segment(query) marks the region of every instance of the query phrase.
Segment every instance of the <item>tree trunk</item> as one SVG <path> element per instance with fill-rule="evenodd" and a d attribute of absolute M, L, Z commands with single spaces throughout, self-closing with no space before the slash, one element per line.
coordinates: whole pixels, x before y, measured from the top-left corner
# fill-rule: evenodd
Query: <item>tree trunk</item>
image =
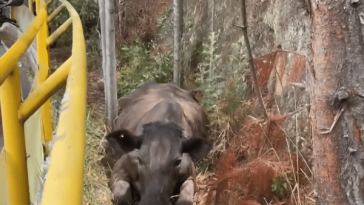
<path fill-rule="evenodd" d="M 183 0 L 173 0 L 174 18 L 174 63 L 173 76 L 173 80 L 179 87 L 180 85 L 180 60 L 181 54 L 180 56 L 181 46 L 182 33 L 183 23 Z"/>
<path fill-rule="evenodd" d="M 364 63 L 363 36 L 364 28 L 361 21 L 361 16 L 363 8 L 362 1 L 349 0 L 327 1 L 319 1 L 311 0 L 311 6 L 313 29 L 312 49 L 313 53 L 313 68 L 311 72 L 311 113 L 313 141 L 313 169 L 318 197 L 317 204 L 351 204 L 364 204 L 364 167 L 362 161 L 364 157 L 364 149 L 362 145 L 364 134 L 364 70 Z M 333 127 L 331 133 L 329 127 Z"/>
<path fill-rule="evenodd" d="M 105 97 L 105 109 L 106 123 L 109 128 L 113 129 L 113 122 L 117 116 L 117 97 L 116 74 L 116 68 L 115 45 L 115 37 L 114 14 L 114 0 L 99 0 L 100 12 L 101 35 L 101 39 L 103 60 L 103 73 L 104 77 Z M 104 11 L 101 10 L 104 6 Z"/>

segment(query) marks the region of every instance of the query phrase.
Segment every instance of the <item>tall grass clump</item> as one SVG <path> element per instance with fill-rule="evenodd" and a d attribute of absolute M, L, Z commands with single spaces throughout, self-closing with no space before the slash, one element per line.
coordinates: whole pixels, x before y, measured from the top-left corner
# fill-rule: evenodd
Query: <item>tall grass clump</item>
<path fill-rule="evenodd" d="M 249 70 L 247 69 L 247 64 L 244 53 L 243 37 L 236 42 L 231 44 L 229 53 L 223 53 L 223 49 L 221 49 L 221 41 L 219 33 L 211 32 L 207 41 L 202 44 L 202 53 L 201 51 L 202 61 L 197 65 L 198 71 L 195 75 L 195 83 L 202 94 L 201 101 L 201 105 L 208 114 L 210 122 L 210 136 L 214 142 L 214 147 L 210 155 L 210 165 L 207 164 L 206 161 L 197 163 L 196 167 L 200 170 L 208 168 L 212 168 L 214 163 L 219 159 L 220 155 L 224 152 L 229 141 L 240 128 L 245 116 L 250 113 L 248 100 L 251 93 L 251 88 L 249 78 Z"/>
<path fill-rule="evenodd" d="M 88 110 L 86 118 L 86 127 L 84 159 L 84 169 L 83 192 L 83 204 L 100 204 L 111 205 L 111 192 L 108 186 L 108 179 L 106 174 L 107 168 L 101 165 L 101 161 L 105 154 L 105 149 L 101 142 L 102 142 L 105 131 L 103 123 L 93 110 Z"/>

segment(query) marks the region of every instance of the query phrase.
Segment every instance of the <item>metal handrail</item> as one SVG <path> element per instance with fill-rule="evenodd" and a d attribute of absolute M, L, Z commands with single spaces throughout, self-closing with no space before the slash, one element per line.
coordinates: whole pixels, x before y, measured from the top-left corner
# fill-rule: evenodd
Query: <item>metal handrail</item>
<path fill-rule="evenodd" d="M 52 150 L 52 156 L 43 194 L 42 204 L 81 204 L 82 200 L 83 168 L 83 161 L 85 130 L 86 100 L 87 81 L 86 74 L 86 52 L 82 26 L 79 16 L 70 3 L 65 0 L 59 0 L 63 5 L 55 11 L 59 13 L 62 8 L 66 8 L 71 18 L 54 33 L 49 37 L 47 23 L 55 17 L 56 13 L 48 17 L 46 8 L 49 3 L 42 0 L 36 0 L 36 7 L 37 15 L 34 21 L 18 40 L 0 59 L 0 95 L 2 111 L 5 144 L 9 199 L 11 204 L 20 205 L 30 203 L 26 158 L 26 154 L 23 124 L 34 112 L 40 108 L 45 143 L 52 139 L 52 131 L 50 111 L 50 97 L 66 84 L 66 90 L 62 102 L 55 145 Z M 17 62 L 21 56 L 27 49 L 35 38 L 37 39 L 38 71 L 36 78 L 36 86 L 25 101 L 21 102 L 20 80 Z M 58 38 L 72 23 L 73 35 L 72 56 L 52 74 L 48 78 L 48 72 L 50 65 L 48 46 Z M 33 6 L 33 1 L 29 0 L 29 4 Z"/>

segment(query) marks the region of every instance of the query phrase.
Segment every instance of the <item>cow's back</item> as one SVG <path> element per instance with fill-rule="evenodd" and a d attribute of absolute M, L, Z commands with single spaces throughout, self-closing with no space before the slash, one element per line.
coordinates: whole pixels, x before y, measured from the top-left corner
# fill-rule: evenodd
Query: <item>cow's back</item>
<path fill-rule="evenodd" d="M 158 121 L 163 122 L 173 122 L 180 126 L 184 130 L 183 134 L 187 138 L 194 136 L 206 138 L 208 120 L 206 115 L 196 99 L 191 92 L 181 89 L 174 84 L 169 83 L 165 84 L 150 83 L 146 83 L 135 90 L 128 95 L 124 97 L 119 101 L 122 109 L 114 129 L 125 129 L 137 136 L 141 135 L 143 130 L 142 127 L 145 124 Z"/>

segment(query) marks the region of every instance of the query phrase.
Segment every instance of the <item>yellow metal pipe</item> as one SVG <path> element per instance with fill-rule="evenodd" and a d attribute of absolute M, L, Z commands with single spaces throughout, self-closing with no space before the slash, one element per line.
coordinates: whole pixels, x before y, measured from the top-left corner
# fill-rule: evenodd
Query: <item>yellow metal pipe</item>
<path fill-rule="evenodd" d="M 33 6 L 34 0 L 28 0 L 28 5 L 29 9 L 33 14 L 34 10 Z"/>
<path fill-rule="evenodd" d="M 30 45 L 37 34 L 46 17 L 46 11 L 43 7 L 43 10 L 42 8 L 32 24 L 27 30 L 10 48 L 0 59 L 0 85 L 3 85 L 2 84 L 8 75 L 12 72 L 14 67 L 13 66 L 24 52 L 25 52 Z"/>
<path fill-rule="evenodd" d="M 51 160 L 42 200 L 42 205 L 46 205 L 50 204 L 55 205 L 78 205 L 82 203 L 83 173 L 83 163 L 85 132 L 86 98 L 87 81 L 86 68 L 86 52 L 82 26 L 80 19 L 77 13 L 69 3 L 64 0 L 60 0 L 66 7 L 73 21 L 73 40 L 71 69 L 68 77 L 66 91 L 62 101 L 61 109 L 62 111 L 60 115 L 57 133 L 57 140 L 53 148 Z"/>
<path fill-rule="evenodd" d="M 50 14 L 48 18 L 47 19 L 48 24 L 53 18 L 63 10 L 64 6 L 62 3 L 58 8 L 53 11 L 51 15 Z"/>
<path fill-rule="evenodd" d="M 72 23 L 72 19 L 70 18 L 65 22 L 55 31 L 51 34 L 52 35 L 48 37 L 46 41 L 47 42 L 47 46 L 49 46 L 54 43 L 54 41 L 68 29 Z"/>
<path fill-rule="evenodd" d="M 36 38 L 37 40 L 37 61 L 38 65 L 37 82 L 36 88 L 42 84 L 47 78 L 49 73 L 50 62 L 49 59 L 50 59 L 47 42 L 46 41 L 49 35 L 48 30 L 48 26 L 45 22 L 41 27 Z M 51 103 L 49 99 L 42 105 L 41 109 L 42 129 L 43 127 L 44 138 L 45 142 L 49 142 L 52 138 L 53 134 L 52 120 L 51 111 Z M 40 9 L 46 8 L 46 4 L 45 4 L 44 0 L 36 0 L 37 6 L 37 11 Z M 47 18 L 47 13 L 43 20 L 46 21 Z"/>
<path fill-rule="evenodd" d="M 28 97 L 22 104 L 19 109 L 18 117 L 20 121 L 25 121 L 45 102 L 56 92 L 66 84 L 68 74 L 70 70 L 71 64 L 71 58 L 64 63 L 38 87 L 30 93 Z"/>
<path fill-rule="evenodd" d="M 6 155 L 7 184 L 8 188 L 9 198 L 11 205 L 21 205 L 30 204 L 30 200 L 28 178 L 27 170 L 26 153 L 24 132 L 24 128 L 22 124 L 18 119 L 17 113 L 21 102 L 21 93 L 19 69 L 16 63 L 11 67 L 15 68 L 13 72 L 8 77 L 0 88 L 0 98 L 1 102 L 2 118 L 7 120 L 2 120 L 3 126 Z"/>

